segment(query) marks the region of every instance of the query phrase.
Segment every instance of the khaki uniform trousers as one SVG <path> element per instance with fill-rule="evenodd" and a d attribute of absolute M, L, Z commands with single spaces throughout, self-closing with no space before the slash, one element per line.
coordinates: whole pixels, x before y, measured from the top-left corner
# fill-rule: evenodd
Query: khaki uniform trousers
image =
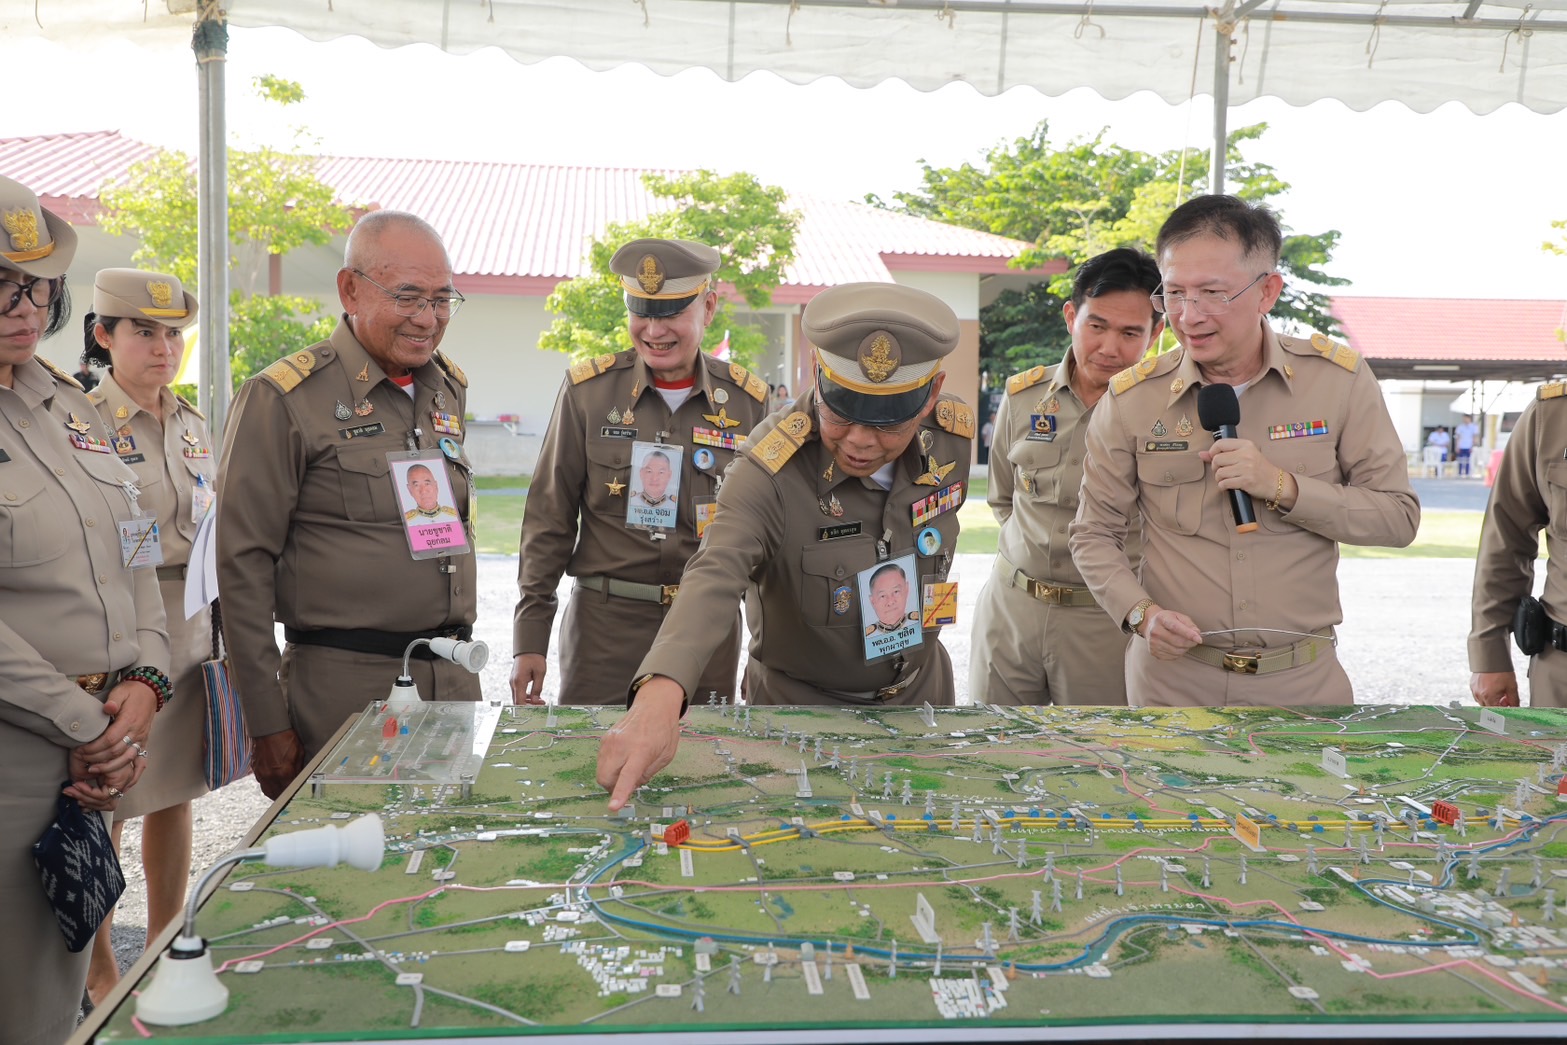
<path fill-rule="evenodd" d="M 1528 707 L 1567 707 L 1567 653 L 1548 646 L 1544 651 L 1530 658 L 1528 673 L 1529 684 L 1528 693 Z"/>
<path fill-rule="evenodd" d="M 1062 606 L 1041 601 L 1010 584 L 1008 570 L 998 562 L 978 599 L 972 632 L 969 693 L 972 703 L 1005 705 L 1126 706 L 1125 649 L 1129 638 L 1098 605 Z"/>
<path fill-rule="evenodd" d="M 372 701 L 385 700 L 402 668 L 402 659 L 320 646 L 289 643 L 284 650 L 279 674 L 288 704 L 291 725 L 300 737 L 307 761 L 315 756 L 346 720 L 363 712 Z M 453 662 L 410 658 L 409 671 L 423 701 L 478 701 L 482 697 L 480 678 Z"/>
<path fill-rule="evenodd" d="M 909 706 L 929 703 L 934 707 L 949 707 L 955 704 L 952 665 L 946 649 L 938 640 L 928 637 L 924 640 L 935 646 L 918 673 L 900 692 L 885 696 L 824 690 L 767 666 L 754 659 L 748 661 L 745 682 L 745 701 L 752 705 L 805 705 L 853 707 Z"/>
<path fill-rule="evenodd" d="M 654 642 L 668 610 L 660 603 L 611 595 L 603 591 L 574 587 L 561 625 L 559 638 L 560 680 L 559 702 L 563 705 L 602 705 L 623 707 L 640 663 Z M 704 670 L 695 691 L 686 695 L 691 706 L 705 704 L 711 691 L 735 704 L 741 641 L 740 616 L 736 610 L 724 640 Z M 722 621 L 713 621 L 715 629 L 722 626 Z"/>
<path fill-rule="evenodd" d="M 1126 653 L 1126 675 L 1129 704 L 1135 707 L 1191 707 L 1232 706 L 1288 707 L 1353 704 L 1352 686 L 1330 645 L 1319 653 L 1315 662 L 1259 676 L 1236 673 L 1186 657 L 1168 662 L 1154 658 L 1145 639 L 1134 635 Z"/>
<path fill-rule="evenodd" d="M 7 842 L 0 846 L 0 911 L 4 912 L 7 944 L 0 949 L 0 1040 L 9 1045 L 60 1045 L 76 1027 L 76 1014 L 85 984 L 90 947 L 74 955 L 68 951 L 32 859 L 31 845 L 53 821 L 60 791 L 68 776 L 68 749 L 12 724 L 0 722 L 0 827 Z"/>

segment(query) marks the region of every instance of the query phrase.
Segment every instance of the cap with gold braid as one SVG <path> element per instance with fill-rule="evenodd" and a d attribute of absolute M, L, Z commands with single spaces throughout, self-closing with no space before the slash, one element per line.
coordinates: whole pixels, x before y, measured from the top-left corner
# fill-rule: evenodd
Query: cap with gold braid
<path fill-rule="evenodd" d="M 827 407 L 844 418 L 867 425 L 894 425 L 914 418 L 926 404 L 931 384 L 941 369 L 941 361 L 957 347 L 960 329 L 954 311 L 937 297 L 913 288 L 891 283 L 855 283 L 833 287 L 816 296 L 803 310 L 801 330 L 814 347 L 819 368 L 818 393 Z"/>
<path fill-rule="evenodd" d="M 0 176 L 0 268 L 9 268 L 38 279 L 51 279 L 64 275 L 75 253 L 77 234 L 68 222 L 41 206 L 35 193 L 12 179 Z"/>
<path fill-rule="evenodd" d="M 620 279 L 628 309 L 636 315 L 659 318 L 678 314 L 700 296 L 715 286 L 714 277 L 722 260 L 717 250 L 704 244 L 692 241 L 646 238 L 632 241 L 622 246 L 611 259 L 610 268 Z"/>
<path fill-rule="evenodd" d="M 93 310 L 100 318 L 113 317 L 153 321 L 178 329 L 184 329 L 195 321 L 197 310 L 197 298 L 184 289 L 179 279 L 171 275 L 152 271 L 123 268 L 102 269 L 96 274 L 93 291 Z"/>

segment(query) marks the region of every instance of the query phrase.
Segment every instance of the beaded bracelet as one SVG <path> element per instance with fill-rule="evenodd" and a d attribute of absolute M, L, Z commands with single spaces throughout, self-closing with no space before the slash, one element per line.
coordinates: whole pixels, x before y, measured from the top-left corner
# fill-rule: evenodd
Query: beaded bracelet
<path fill-rule="evenodd" d="M 160 711 L 173 697 L 173 686 L 168 676 L 157 668 L 149 666 L 140 666 L 124 671 L 120 681 L 134 681 L 142 683 L 153 691 L 157 702 L 155 712 Z"/>

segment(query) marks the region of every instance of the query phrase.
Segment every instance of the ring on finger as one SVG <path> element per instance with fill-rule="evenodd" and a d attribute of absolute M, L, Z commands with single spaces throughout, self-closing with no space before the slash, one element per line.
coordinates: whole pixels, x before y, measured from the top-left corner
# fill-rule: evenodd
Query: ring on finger
<path fill-rule="evenodd" d="M 119 789 L 111 786 L 108 790 L 108 792 L 113 798 L 117 799 L 123 797 L 123 792 Z"/>
<path fill-rule="evenodd" d="M 139 748 L 137 757 L 143 759 L 148 759 L 150 753 L 148 749 L 144 748 Z"/>
<path fill-rule="evenodd" d="M 130 734 L 126 734 L 122 739 L 123 743 L 129 746 L 136 747 L 137 745 Z"/>

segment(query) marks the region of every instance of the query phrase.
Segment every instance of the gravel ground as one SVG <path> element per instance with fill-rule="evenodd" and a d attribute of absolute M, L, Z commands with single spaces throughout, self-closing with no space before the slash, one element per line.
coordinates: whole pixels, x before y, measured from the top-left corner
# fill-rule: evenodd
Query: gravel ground
<path fill-rule="evenodd" d="M 1340 632 L 1340 655 L 1361 703 L 1406 704 L 1467 701 L 1468 670 L 1465 652 L 1473 562 L 1458 559 L 1358 560 L 1343 560 L 1338 575 L 1345 620 Z M 270 804 L 249 777 L 196 802 L 193 868 L 198 873 L 233 848 Z M 510 659 L 510 629 L 515 596 L 515 556 L 480 556 L 479 636 L 491 645 L 491 661 L 482 674 L 485 693 L 506 693 Z M 127 885 L 114 932 L 116 952 L 125 968 L 141 954 L 145 933 L 145 899 L 141 872 L 139 821 L 131 821 L 123 834 L 123 856 Z M 958 555 L 955 566 L 960 585 L 960 622 L 972 620 L 973 606 L 992 565 L 989 555 Z M 960 702 L 966 701 L 969 638 L 966 624 L 961 624 L 943 637 L 953 661 Z M 546 698 L 554 698 L 556 679 L 546 679 Z M 552 646 L 550 664 L 557 664 L 557 652 Z"/>

